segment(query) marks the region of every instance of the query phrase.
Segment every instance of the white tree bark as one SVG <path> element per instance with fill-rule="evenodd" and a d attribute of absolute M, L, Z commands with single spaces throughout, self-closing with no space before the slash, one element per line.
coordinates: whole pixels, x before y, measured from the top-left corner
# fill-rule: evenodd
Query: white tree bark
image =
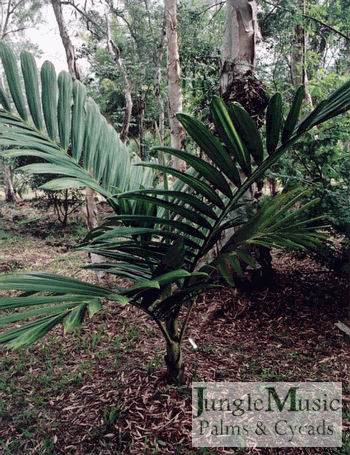
<path fill-rule="evenodd" d="M 177 28 L 177 4 L 176 0 L 164 0 L 164 9 L 166 29 L 167 55 L 168 96 L 168 110 L 171 141 L 171 147 L 179 149 L 183 149 L 184 131 L 183 127 L 176 117 L 176 114 L 182 112 L 182 97 L 180 81 L 181 81 L 181 74 L 179 54 L 179 48 Z M 178 170 L 185 171 L 186 167 L 185 163 L 181 160 L 173 156 L 172 162 L 172 166 Z"/>
<path fill-rule="evenodd" d="M 233 80 L 239 77 L 243 79 L 245 74 L 249 71 L 254 74 L 255 70 L 255 50 L 257 38 L 260 34 L 257 19 L 257 5 L 256 0 L 226 0 L 226 21 L 225 30 L 222 48 L 220 90 L 220 96 L 224 95 Z M 218 243 L 217 247 L 221 248 L 235 232 L 235 228 L 226 229 L 222 239 Z M 255 185 L 246 190 L 246 196 L 250 198 L 254 197 Z M 239 170 L 242 182 L 247 177 L 242 170 Z"/>
<path fill-rule="evenodd" d="M 221 59 L 222 74 L 220 84 L 221 93 L 224 93 L 227 87 L 232 80 L 234 74 L 243 74 L 249 71 L 254 72 L 255 58 L 255 46 L 257 38 L 259 35 L 259 29 L 257 19 L 257 5 L 256 0 L 226 0 L 226 22 L 224 38 L 222 49 L 222 61 Z"/>

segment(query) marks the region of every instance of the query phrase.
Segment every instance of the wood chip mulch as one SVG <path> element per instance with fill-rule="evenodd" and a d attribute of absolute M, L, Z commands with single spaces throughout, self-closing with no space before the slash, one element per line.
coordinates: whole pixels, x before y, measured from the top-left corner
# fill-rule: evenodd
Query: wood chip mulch
<path fill-rule="evenodd" d="M 186 454 L 205 453 L 191 447 L 191 381 L 339 381 L 343 383 L 344 402 L 348 407 L 350 399 L 350 357 L 349 340 L 334 324 L 340 321 L 350 326 L 349 299 L 349 280 L 338 277 L 330 270 L 307 257 L 301 259 L 286 255 L 274 254 L 273 264 L 275 275 L 270 287 L 240 291 L 225 287 L 203 294 L 199 300 L 189 326 L 184 352 L 186 380 L 182 387 L 169 386 L 164 379 L 164 345 L 155 325 L 136 309 L 109 307 L 83 327 L 82 333 L 90 332 L 92 339 L 98 333 L 101 339 L 94 347 L 84 351 L 81 334 L 64 336 L 57 330 L 56 337 L 61 352 L 64 346 L 66 358 L 65 369 L 57 368 L 57 375 L 76 373 L 81 383 L 67 380 L 67 386 L 47 395 L 42 405 L 32 404 L 33 378 L 45 375 L 46 363 L 49 357 L 51 372 L 55 373 L 55 346 L 44 360 L 39 346 L 28 349 L 29 353 L 38 353 L 37 362 L 29 366 L 31 375 L 17 373 L 17 385 L 23 395 L 24 406 L 38 406 L 36 422 L 29 422 L 16 418 L 18 403 L 13 401 L 10 394 L 0 394 L 0 403 L 4 403 L 7 412 L 0 412 L 0 440 L 17 447 L 10 454 L 131 454 Z M 322 449 L 282 449 L 247 449 L 246 453 L 264 454 L 322 454 Z M 218 448 L 205 452 L 215 454 L 239 453 L 237 449 Z M 50 437 L 53 447 L 45 449 L 42 436 Z M 190 336 L 199 347 L 194 350 L 188 340 Z M 349 422 L 344 420 L 344 426 L 349 433 Z M 43 342 L 50 346 L 50 338 Z M 28 436 L 34 427 L 35 434 Z"/>

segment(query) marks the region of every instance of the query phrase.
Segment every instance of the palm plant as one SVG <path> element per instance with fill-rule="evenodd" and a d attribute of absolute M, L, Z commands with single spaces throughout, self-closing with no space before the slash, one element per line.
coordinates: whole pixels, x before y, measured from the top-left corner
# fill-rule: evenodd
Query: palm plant
<path fill-rule="evenodd" d="M 0 320 L 2 326 L 30 318 L 30 323 L 6 331 L 0 335 L 0 342 L 11 348 L 28 346 L 43 336 L 60 322 L 67 332 L 82 324 L 86 314 L 92 315 L 101 308 L 101 302 L 106 299 L 138 307 L 156 322 L 165 340 L 167 348 L 166 361 L 169 381 L 181 381 L 183 373 L 182 344 L 190 317 L 198 295 L 205 289 L 213 286 L 210 276 L 213 270 L 219 270 L 230 283 L 230 267 L 239 271 L 242 260 L 254 266 L 252 258 L 240 248 L 245 244 L 255 244 L 281 248 L 307 248 L 315 246 L 323 238 L 314 225 L 321 220 L 301 221 L 299 216 L 309 205 L 291 211 L 302 194 L 296 190 L 278 196 L 265 204 L 250 218 L 238 217 L 237 210 L 245 201 L 245 193 L 280 157 L 293 144 L 310 128 L 348 110 L 350 106 L 350 83 L 346 84 L 324 101 L 298 124 L 298 119 L 304 92 L 302 87 L 298 89 L 286 120 L 282 120 L 282 102 L 279 93 L 272 97 L 266 115 L 266 141 L 263 140 L 253 121 L 240 105 L 234 104 L 227 108 L 221 99 L 214 98 L 211 108 L 218 139 L 198 120 L 184 114 L 177 115 L 188 133 L 203 152 L 202 158 L 188 152 L 164 147 L 156 148 L 185 160 L 189 169 L 185 174 L 170 167 L 154 163 L 142 163 L 142 167 L 160 171 L 175 178 L 175 182 L 170 189 L 149 187 L 121 192 L 110 184 L 109 168 L 113 174 L 113 160 L 101 172 L 100 161 L 107 162 L 100 147 L 96 160 L 89 161 L 92 142 L 102 140 L 89 128 L 85 128 L 83 135 L 78 133 L 81 119 L 71 123 L 72 135 L 84 138 L 78 152 L 66 153 L 55 140 L 55 135 L 48 126 L 44 134 L 32 116 L 35 126 L 31 128 L 20 106 L 19 81 L 15 89 L 9 85 L 19 116 L 11 113 L 9 102 L 2 91 L 1 99 L 4 110 L 0 112 L 0 133 L 6 145 L 16 148 L 9 153 L 38 156 L 50 164 L 28 168 L 32 172 L 53 172 L 63 175 L 62 179 L 51 184 L 51 188 L 55 187 L 84 185 L 100 191 L 116 209 L 117 214 L 107 218 L 104 224 L 90 233 L 82 245 L 82 249 L 106 257 L 106 262 L 101 265 L 88 267 L 105 271 L 128 280 L 133 284 L 129 287 L 109 289 L 61 276 L 42 273 L 21 273 L 0 278 L 0 289 L 24 291 L 17 297 L 0 298 L 0 309 L 6 313 Z M 206 258 L 209 252 L 226 231 L 234 227 L 235 231 L 214 259 Z M 35 81 L 26 84 L 28 105 L 38 104 L 38 91 L 28 89 Z M 59 118 L 60 141 L 67 145 L 67 135 L 64 131 L 64 122 Z M 73 115 L 80 98 L 73 94 Z M 80 115 L 88 122 L 89 111 L 80 110 Z M 43 95 L 47 90 L 47 78 L 42 78 Z M 93 115 L 97 118 L 99 114 L 94 106 Z M 3 58 L 4 64 L 14 67 Z M 8 79 L 14 73 L 6 72 Z M 29 310 L 14 311 L 21 307 Z"/>

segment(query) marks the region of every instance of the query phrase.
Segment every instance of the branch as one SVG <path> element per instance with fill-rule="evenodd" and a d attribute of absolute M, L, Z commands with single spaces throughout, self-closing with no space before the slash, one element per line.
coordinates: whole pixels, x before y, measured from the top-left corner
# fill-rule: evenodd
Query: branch
<path fill-rule="evenodd" d="M 348 41 L 350 41 L 350 37 L 335 29 L 331 26 L 318 19 L 317 19 L 306 14 L 303 14 L 303 17 L 310 19 L 320 24 L 334 32 L 339 35 L 346 39 Z"/>
<path fill-rule="evenodd" d="M 308 15 L 304 13 L 303 12 L 302 17 L 303 17 L 314 21 L 325 27 L 330 30 L 344 38 L 348 41 L 350 41 L 350 37 L 337 30 L 331 26 L 320 20 Z M 291 10 L 275 4 L 266 0 L 264 0 L 265 3 L 274 7 L 274 9 L 278 8 L 282 9 L 291 13 L 295 12 Z M 271 14 L 271 11 L 270 13 L 267 14 Z"/>
<path fill-rule="evenodd" d="M 10 30 L 6 32 L 2 35 L 2 39 L 3 39 L 7 36 L 11 34 L 16 33 L 30 29 L 29 25 L 28 27 L 22 27 L 14 30 Z"/>
<path fill-rule="evenodd" d="M 13 5 L 12 9 L 10 11 L 8 8 L 9 14 L 9 15 L 13 14 L 13 13 L 18 7 L 19 6 L 23 3 L 24 3 L 25 0 L 19 0 L 19 2 L 17 4 Z M 10 5 L 11 1 L 10 3 L 9 1 L 9 7 Z"/>
<path fill-rule="evenodd" d="M 10 8 L 11 4 L 10 0 L 8 3 L 8 7 L 7 8 L 5 22 L 2 29 L 2 40 L 4 39 L 7 33 L 7 29 L 9 20 L 11 13 Z"/>
<path fill-rule="evenodd" d="M 63 4 L 72 6 L 77 11 L 88 21 L 86 22 L 90 22 L 95 25 L 102 34 L 102 35 L 106 37 L 107 36 L 107 32 L 101 28 L 101 26 L 94 20 L 90 17 L 89 17 L 88 13 L 87 13 L 72 2 L 68 0 L 69 1 L 63 1 L 61 2 L 62 6 Z"/>
<path fill-rule="evenodd" d="M 220 6 L 220 11 L 221 9 L 226 2 L 225 1 L 221 1 L 212 5 L 210 5 L 202 10 L 202 11 L 196 14 L 197 17 L 202 14 L 203 14 L 212 8 L 217 7 L 215 6 Z"/>

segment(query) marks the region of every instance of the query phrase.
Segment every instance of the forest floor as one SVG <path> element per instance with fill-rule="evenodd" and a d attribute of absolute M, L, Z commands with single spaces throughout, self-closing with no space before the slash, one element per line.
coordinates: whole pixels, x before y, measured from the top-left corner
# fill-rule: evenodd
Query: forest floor
<path fill-rule="evenodd" d="M 185 369 L 185 383 L 182 387 L 169 386 L 164 379 L 164 344 L 154 323 L 136 309 L 109 303 L 80 329 L 65 335 L 60 327 L 30 348 L 13 352 L 0 350 L 0 454 L 90 455 L 95 454 L 257 454 L 268 455 L 325 454 L 344 455 L 350 453 L 350 339 L 334 325 L 338 320 L 350 326 L 349 299 L 349 280 L 336 274 L 310 257 L 273 252 L 274 280 L 268 287 L 239 291 L 224 286 L 201 295 L 190 323 L 184 348 Z M 343 382 L 343 448 L 248 449 L 230 448 L 191 448 L 191 385 L 192 381 L 287 382 Z M 83 216 L 71 217 L 66 229 L 55 219 L 52 210 L 37 202 L 23 202 L 15 206 L 0 205 L 0 274 L 22 270 L 48 271 L 94 281 L 94 273 L 79 268 L 87 263 L 87 255 L 74 249 L 86 232 Z M 195 350 L 187 339 L 192 338 L 198 346 Z M 113 285 L 109 278 L 105 285 Z"/>

